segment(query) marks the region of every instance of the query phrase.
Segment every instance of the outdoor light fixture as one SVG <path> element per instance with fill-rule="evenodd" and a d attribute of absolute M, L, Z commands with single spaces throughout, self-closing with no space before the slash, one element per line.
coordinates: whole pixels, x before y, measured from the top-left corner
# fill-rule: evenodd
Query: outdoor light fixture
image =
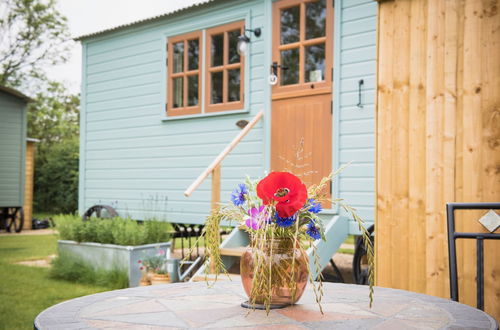
<path fill-rule="evenodd" d="M 250 38 L 244 33 L 244 34 L 239 36 L 238 39 L 237 50 L 239 55 L 245 55 L 247 51 L 248 47 L 248 43 L 250 42 Z M 260 37 L 261 33 L 261 29 L 259 28 L 255 28 L 257 29 L 245 29 L 245 31 L 252 32 L 254 33 L 255 37 Z"/>

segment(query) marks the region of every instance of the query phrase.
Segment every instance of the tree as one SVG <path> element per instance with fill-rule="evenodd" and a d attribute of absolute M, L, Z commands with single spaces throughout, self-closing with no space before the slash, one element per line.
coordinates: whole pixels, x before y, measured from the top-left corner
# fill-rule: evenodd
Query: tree
<path fill-rule="evenodd" d="M 56 8 L 55 0 L 0 0 L 0 85 L 10 85 L 14 87 L 26 86 L 46 77 L 42 68 L 66 61 L 70 39 L 67 24 L 67 20 Z"/>
<path fill-rule="evenodd" d="M 34 208 L 38 211 L 42 211 L 54 213 L 72 213 L 76 211 L 78 206 L 79 152 L 79 146 L 78 135 L 53 144 L 48 148 L 43 148 L 43 157 L 39 157 L 41 152 L 37 154 L 35 169 Z"/>
<path fill-rule="evenodd" d="M 39 92 L 28 107 L 28 136 L 39 139 L 35 161 L 34 200 L 34 207 L 37 211 L 58 212 L 72 213 L 77 209 L 78 183 L 79 145 L 78 137 L 79 131 L 79 97 L 68 93 L 65 87 L 57 82 L 48 82 L 48 88 L 43 92 Z"/>
<path fill-rule="evenodd" d="M 80 103 L 78 95 L 69 94 L 66 88 L 61 84 L 57 82 L 48 82 L 45 92 L 38 92 L 33 102 L 28 105 L 28 133 L 29 137 L 36 138 L 41 141 L 41 148 L 46 145 L 48 146 L 53 144 L 79 135 L 79 107 Z"/>
<path fill-rule="evenodd" d="M 44 68 L 66 61 L 70 43 L 67 20 L 56 8 L 56 0 L 0 0 L 0 85 L 9 85 L 36 94 L 33 101 L 28 108 L 28 137 L 40 139 L 35 160 L 34 205 L 37 211 L 72 212 L 76 209 L 78 186 L 78 133 L 79 99 L 78 95 L 71 95 L 61 83 L 49 81 L 45 75 Z"/>

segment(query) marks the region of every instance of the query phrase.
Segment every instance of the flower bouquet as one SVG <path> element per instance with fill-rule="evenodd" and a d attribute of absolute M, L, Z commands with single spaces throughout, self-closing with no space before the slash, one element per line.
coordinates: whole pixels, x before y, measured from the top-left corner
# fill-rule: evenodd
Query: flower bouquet
<path fill-rule="evenodd" d="M 319 258 L 314 242 L 321 239 L 326 240 L 323 223 L 318 214 L 322 209 L 322 204 L 333 202 L 351 214 L 358 224 L 366 247 L 369 265 L 370 296 L 370 306 L 373 298 L 373 249 L 368 233 L 356 211 L 341 200 L 330 200 L 324 192 L 329 182 L 342 169 L 322 179 L 320 183 L 307 188 L 298 177 L 288 172 L 272 172 L 261 181 L 253 181 L 248 178 L 234 190 L 231 196 L 232 204 L 221 205 L 210 214 L 206 221 L 205 227 L 207 262 L 210 262 L 210 267 L 206 267 L 206 274 L 211 271 L 215 273 L 215 282 L 221 273 L 227 273 L 222 262 L 219 247 L 220 238 L 219 227 L 222 221 L 237 221 L 240 228 L 249 233 L 251 244 L 240 261 L 242 284 L 250 300 L 241 306 L 253 308 L 266 309 L 267 313 L 273 308 L 279 308 L 295 303 L 303 293 L 309 279 L 312 286 L 321 312 L 322 285 Z M 317 283 L 309 271 L 309 259 L 306 252 L 309 248 L 312 252 L 315 270 L 319 274 Z"/>

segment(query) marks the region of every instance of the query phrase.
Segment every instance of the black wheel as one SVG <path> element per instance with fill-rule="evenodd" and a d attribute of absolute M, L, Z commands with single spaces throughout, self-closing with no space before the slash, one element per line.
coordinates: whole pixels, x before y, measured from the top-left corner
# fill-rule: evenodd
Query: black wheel
<path fill-rule="evenodd" d="M 15 207 L 12 208 L 8 208 L 7 219 L 7 223 L 6 228 L 7 232 L 11 232 L 13 228 L 13 230 L 18 233 L 22 230 L 24 223 L 24 212 L 22 207 L 13 208 Z"/>
<path fill-rule="evenodd" d="M 112 207 L 108 205 L 95 205 L 91 207 L 83 214 L 83 219 L 84 221 L 91 217 L 104 218 L 110 218 L 117 217 L 118 215 L 117 211 Z"/>
<path fill-rule="evenodd" d="M 361 284 L 366 285 L 369 281 L 368 277 L 369 273 L 367 254 L 365 246 L 364 246 L 362 237 L 358 236 L 356 239 L 354 256 L 353 257 L 353 279 L 356 284 Z M 374 224 L 367 229 L 371 236 L 370 236 L 373 247 L 375 238 L 373 234 L 374 232 Z"/>

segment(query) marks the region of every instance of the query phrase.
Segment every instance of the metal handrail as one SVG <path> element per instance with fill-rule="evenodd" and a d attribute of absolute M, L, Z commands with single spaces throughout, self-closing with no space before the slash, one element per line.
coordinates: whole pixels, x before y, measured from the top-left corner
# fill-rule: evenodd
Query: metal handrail
<path fill-rule="evenodd" d="M 198 188 L 207 177 L 211 173 L 218 169 L 220 165 L 223 160 L 236 146 L 247 134 L 263 116 L 264 113 L 262 109 L 242 130 L 226 147 L 214 160 L 198 177 L 186 190 L 183 194 L 188 197 Z"/>

